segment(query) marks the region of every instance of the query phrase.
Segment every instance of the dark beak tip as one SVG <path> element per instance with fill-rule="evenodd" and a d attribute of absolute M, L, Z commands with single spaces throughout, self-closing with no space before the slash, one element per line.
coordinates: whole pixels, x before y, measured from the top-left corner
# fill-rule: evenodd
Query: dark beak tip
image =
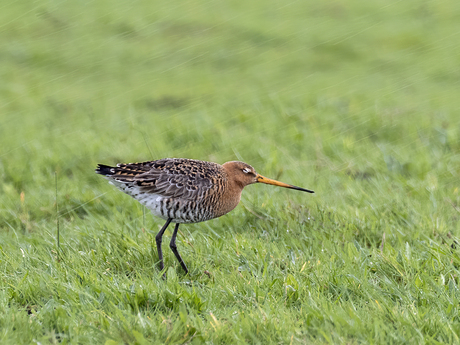
<path fill-rule="evenodd" d="M 293 186 L 290 188 L 297 190 L 310 193 L 316 193 L 312 190 L 311 190 L 295 186 Z"/>

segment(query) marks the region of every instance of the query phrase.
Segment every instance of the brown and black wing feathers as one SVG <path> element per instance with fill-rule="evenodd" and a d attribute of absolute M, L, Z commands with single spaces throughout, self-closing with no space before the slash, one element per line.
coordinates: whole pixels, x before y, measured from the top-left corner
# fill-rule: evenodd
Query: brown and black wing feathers
<path fill-rule="evenodd" d="M 151 161 L 140 163 L 118 164 L 116 168 L 100 164 L 97 169 L 96 172 L 116 181 L 119 182 L 139 187 L 141 191 L 160 195 L 166 197 L 170 197 L 196 200 L 214 192 L 217 188 L 216 179 L 222 178 L 225 173 L 224 169 L 219 165 L 214 163 L 185 159 L 163 159 L 155 161 Z"/>

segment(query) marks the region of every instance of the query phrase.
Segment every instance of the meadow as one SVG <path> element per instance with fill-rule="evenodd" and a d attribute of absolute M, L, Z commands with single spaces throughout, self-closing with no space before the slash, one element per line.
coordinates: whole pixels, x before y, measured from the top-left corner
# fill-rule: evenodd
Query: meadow
<path fill-rule="evenodd" d="M 457 0 L 433 1 L 272 1 L 85 1 L 6 1 L 0 9 L 0 344 L 425 344 L 460 343 L 460 67 L 460 4 Z M 246 186 L 240 205 L 226 216 L 203 223 L 183 225 L 176 243 L 191 273 L 185 276 L 168 245 L 172 227 L 164 234 L 166 281 L 158 269 L 155 236 L 164 223 L 93 172 L 98 163 L 138 162 L 167 157 L 183 157 L 219 162 L 242 159 L 263 175 L 316 191 L 313 195 L 261 184 Z"/>

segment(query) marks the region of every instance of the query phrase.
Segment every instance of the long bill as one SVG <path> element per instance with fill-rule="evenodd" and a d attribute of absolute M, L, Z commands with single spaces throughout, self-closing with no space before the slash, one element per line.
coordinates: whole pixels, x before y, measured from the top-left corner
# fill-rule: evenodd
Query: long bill
<path fill-rule="evenodd" d="M 291 185 L 275 180 L 265 177 L 259 174 L 257 176 L 257 182 L 262 183 L 278 186 L 282 187 L 287 188 L 298 190 L 310 193 L 314 193 L 314 191 Z"/>

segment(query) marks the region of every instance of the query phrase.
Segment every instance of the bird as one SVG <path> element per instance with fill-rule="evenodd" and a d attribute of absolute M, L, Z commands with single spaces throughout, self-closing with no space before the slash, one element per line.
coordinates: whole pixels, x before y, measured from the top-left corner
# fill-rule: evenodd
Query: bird
<path fill-rule="evenodd" d="M 170 242 L 170 248 L 187 275 L 189 270 L 179 253 L 176 244 L 176 237 L 180 224 L 202 222 L 222 216 L 233 210 L 240 201 L 243 188 L 248 185 L 256 183 L 261 183 L 283 187 L 310 193 L 314 193 L 313 190 L 306 189 L 268 178 L 258 174 L 252 166 L 246 163 L 238 161 L 230 161 L 223 164 L 184 158 L 166 158 L 162 159 L 137 163 L 118 164 L 114 166 L 99 164 L 94 172 L 103 176 L 118 189 L 134 198 L 151 211 L 155 215 L 167 221 L 155 237 L 159 259 L 159 267 L 162 272 L 164 268 L 162 246 L 163 235 L 171 222 L 176 224 Z"/>

